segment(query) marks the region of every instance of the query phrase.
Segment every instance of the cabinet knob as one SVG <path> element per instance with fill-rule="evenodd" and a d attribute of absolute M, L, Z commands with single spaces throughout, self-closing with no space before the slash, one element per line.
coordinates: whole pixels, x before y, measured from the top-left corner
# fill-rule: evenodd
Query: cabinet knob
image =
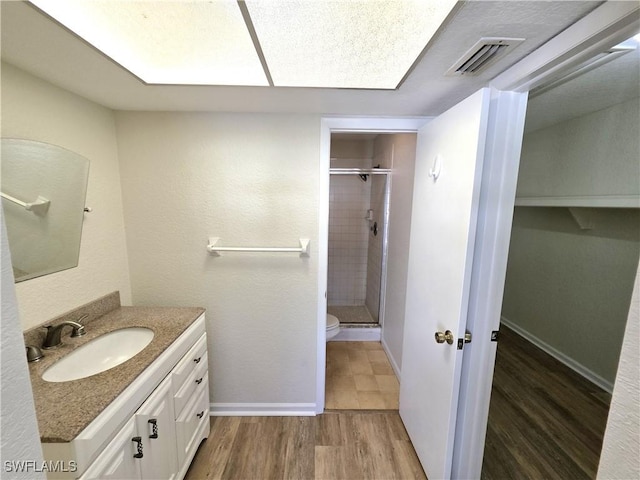
<path fill-rule="evenodd" d="M 203 377 L 200 378 L 195 380 L 195 383 L 199 385 L 203 380 Z"/>
<path fill-rule="evenodd" d="M 143 453 L 142 440 L 140 436 L 132 437 L 132 441 L 137 443 L 137 453 L 132 456 L 135 458 L 143 458 Z"/>
<path fill-rule="evenodd" d="M 202 418 L 204 414 L 204 411 L 200 411 L 202 412 L 196 414 L 196 415 L 198 418 Z"/>
<path fill-rule="evenodd" d="M 201 357 L 197 357 L 199 358 L 194 358 L 194 362 L 197 363 L 199 363 L 201 361 Z"/>

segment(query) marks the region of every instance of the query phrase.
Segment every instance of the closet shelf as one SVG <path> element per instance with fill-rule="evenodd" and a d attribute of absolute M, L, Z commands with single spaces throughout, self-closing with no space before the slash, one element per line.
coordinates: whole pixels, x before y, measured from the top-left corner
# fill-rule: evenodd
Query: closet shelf
<path fill-rule="evenodd" d="M 601 196 L 570 196 L 526 197 L 516 197 L 515 202 L 515 206 L 535 207 L 575 207 L 598 208 L 640 208 L 640 195 L 603 195 Z"/>

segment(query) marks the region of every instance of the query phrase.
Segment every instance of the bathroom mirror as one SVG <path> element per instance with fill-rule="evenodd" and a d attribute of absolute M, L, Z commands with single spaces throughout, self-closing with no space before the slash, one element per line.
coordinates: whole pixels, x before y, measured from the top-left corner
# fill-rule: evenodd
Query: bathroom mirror
<path fill-rule="evenodd" d="M 76 153 L 54 145 L 28 140 L 2 138 L 1 143 L 1 180 L 2 206 L 6 225 L 15 281 L 18 282 L 78 266 L 78 262 L 89 167 L 89 160 Z"/>

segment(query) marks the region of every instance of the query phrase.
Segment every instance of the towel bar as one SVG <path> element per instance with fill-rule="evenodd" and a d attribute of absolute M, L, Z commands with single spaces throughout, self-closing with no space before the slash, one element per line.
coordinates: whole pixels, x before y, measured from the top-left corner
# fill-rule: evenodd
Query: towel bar
<path fill-rule="evenodd" d="M 207 246 L 207 251 L 214 256 L 220 256 L 220 252 L 261 252 L 284 253 L 300 253 L 300 257 L 309 257 L 309 246 L 310 240 L 306 238 L 299 238 L 300 246 L 298 247 L 229 247 L 215 246 L 219 240 L 219 237 L 209 237 L 209 243 Z"/>
<path fill-rule="evenodd" d="M 39 195 L 34 202 L 24 202 L 18 199 L 3 192 L 1 192 L 1 197 L 18 205 L 24 208 L 29 211 L 33 211 L 35 213 L 42 214 L 46 213 L 49 207 L 51 202 L 47 199 Z"/>

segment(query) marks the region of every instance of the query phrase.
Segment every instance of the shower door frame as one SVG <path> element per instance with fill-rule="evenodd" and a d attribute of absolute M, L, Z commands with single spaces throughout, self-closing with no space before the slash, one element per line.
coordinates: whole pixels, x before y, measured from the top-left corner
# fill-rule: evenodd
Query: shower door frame
<path fill-rule="evenodd" d="M 378 325 L 383 329 L 384 319 L 384 311 L 386 296 L 387 278 L 388 231 L 389 233 L 389 221 L 392 169 L 372 168 L 329 168 L 329 176 L 334 175 L 385 175 L 385 183 L 384 202 L 382 240 L 382 251 L 380 280 L 380 284 L 378 288 Z M 366 297 L 365 299 L 365 308 L 366 306 Z"/>

